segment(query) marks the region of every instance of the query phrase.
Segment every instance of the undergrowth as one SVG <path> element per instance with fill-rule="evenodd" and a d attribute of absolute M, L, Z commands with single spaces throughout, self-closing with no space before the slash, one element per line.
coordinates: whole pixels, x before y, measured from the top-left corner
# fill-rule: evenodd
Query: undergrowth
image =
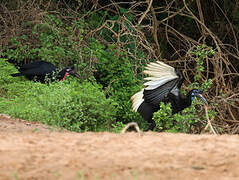
<path fill-rule="evenodd" d="M 8 59 L 17 61 L 16 63 L 21 64 L 39 59 L 51 62 L 58 67 L 69 65 L 75 65 L 83 79 L 91 81 L 94 74 L 94 81 L 103 86 L 102 92 L 104 91 L 108 98 L 113 99 L 116 113 L 115 117 L 117 122 L 127 123 L 133 121 L 144 124 L 138 114 L 134 113 L 131 108 L 131 97 L 136 91 L 140 89 L 141 83 L 141 79 L 135 76 L 134 68 L 136 67 L 134 59 L 127 54 L 127 48 L 131 47 L 136 48 L 130 44 L 124 49 L 119 50 L 114 41 L 107 45 L 103 45 L 103 43 L 94 38 L 85 39 L 86 33 L 85 31 L 91 26 L 100 26 L 99 21 L 97 25 L 91 22 L 90 26 L 89 24 L 82 20 L 78 20 L 66 21 L 55 15 L 46 13 L 44 23 L 33 25 L 30 34 L 26 34 L 19 37 L 13 37 L 11 42 L 16 48 L 7 49 L 1 54 Z M 137 51 L 139 58 L 143 61 L 144 58 L 143 53 L 138 50 Z M 103 30 L 104 36 L 112 36 L 112 32 Z M 139 63 L 138 65 L 137 65 L 140 72 L 143 66 Z M 126 39 L 122 37 L 122 42 L 126 41 Z M 34 45 L 30 44 L 34 40 Z M 126 37 L 131 39 L 131 36 Z"/>
<path fill-rule="evenodd" d="M 105 11 L 98 11 L 89 15 L 88 21 L 78 17 L 72 18 L 62 17 L 56 13 L 55 14 L 46 12 L 41 17 L 41 23 L 28 22 L 28 32 L 11 38 L 11 48 L 7 47 L 2 52 L 1 56 L 8 60 L 12 60 L 19 64 L 30 62 L 39 59 L 51 62 L 58 67 L 64 67 L 70 65 L 74 65 L 82 78 L 78 81 L 69 77 L 67 81 L 52 83 L 48 85 L 32 82 L 27 80 L 23 77 L 14 78 L 8 75 L 17 71 L 12 65 L 8 64 L 4 61 L 1 61 L 2 70 L 0 73 L 1 92 L 0 111 L 16 117 L 34 121 L 39 121 L 50 125 L 64 127 L 70 130 L 79 131 L 95 131 L 112 130 L 117 132 L 128 122 L 136 121 L 144 131 L 148 123 L 143 121 L 139 114 L 132 111 L 130 97 L 143 87 L 142 78 L 142 72 L 144 67 L 147 62 L 152 61 L 152 56 L 147 56 L 147 53 L 152 52 L 141 31 L 133 26 L 133 21 L 132 14 L 122 8 L 119 15 L 111 16 Z M 190 128 L 198 122 L 202 116 L 196 109 L 194 105 L 178 115 L 172 116 L 169 105 L 162 105 L 160 112 L 155 114 L 157 126 L 156 130 L 166 130 L 176 132 L 189 132 Z M 208 52 L 204 52 L 205 48 L 200 47 L 195 51 L 197 66 L 197 74 L 194 79 L 195 81 L 190 87 L 194 88 L 199 87 L 205 90 L 211 87 L 211 80 L 203 81 L 199 81 L 203 70 L 203 61 Z"/>
<path fill-rule="evenodd" d="M 97 82 L 103 85 L 105 89 L 107 95 L 116 101 L 118 105 L 116 109 L 117 113 L 117 120 L 121 122 L 126 123 L 133 121 L 136 119 L 137 114 L 133 113 L 131 109 L 131 102 L 130 98 L 136 91 L 140 89 L 141 83 L 140 79 L 137 79 L 134 75 L 132 63 L 130 61 L 125 52 L 121 52 L 117 56 L 117 50 L 112 47 L 108 47 L 100 46 L 97 41 L 92 41 L 90 44 L 93 50 L 94 54 L 97 58 L 100 63 L 96 64 L 97 73 L 95 75 Z"/>
<path fill-rule="evenodd" d="M 31 121 L 38 121 L 49 125 L 61 127 L 78 132 L 87 131 L 97 131 L 110 130 L 115 119 L 115 103 L 109 98 L 106 99 L 105 95 L 101 88 L 101 86 L 95 83 L 84 81 L 80 83 L 76 80 L 69 77 L 68 80 L 56 82 L 49 85 L 29 81 L 22 79 L 14 78 L 9 75 L 9 69 L 13 70 L 13 66 L 3 60 L 0 60 L 0 67 L 3 68 L 0 75 L 0 82 L 6 81 L 10 82 L 2 84 L 1 89 L 5 93 L 1 94 L 0 109 L 0 113 L 8 114 L 14 117 L 25 119 Z"/>

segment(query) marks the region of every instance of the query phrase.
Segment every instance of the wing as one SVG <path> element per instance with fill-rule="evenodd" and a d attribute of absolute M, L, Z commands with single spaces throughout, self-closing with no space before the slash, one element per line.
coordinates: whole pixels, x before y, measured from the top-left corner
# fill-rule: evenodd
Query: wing
<path fill-rule="evenodd" d="M 43 76 L 47 74 L 52 73 L 52 71 L 42 71 L 38 68 L 34 68 L 36 69 L 28 69 L 21 72 L 20 70 L 21 74 L 25 75 L 36 76 Z"/>
<path fill-rule="evenodd" d="M 161 101 L 165 100 L 170 92 L 174 94 L 175 93 L 179 93 L 179 86 L 181 86 L 182 82 L 182 75 L 178 72 L 172 67 L 161 62 L 157 61 L 156 63 L 152 63 L 148 64 L 144 73 L 149 75 L 150 76 L 144 79 L 148 81 L 147 82 L 143 84 L 146 86 L 143 93 L 143 98 L 145 102 L 155 105 L 159 105 Z"/>
<path fill-rule="evenodd" d="M 144 84 L 145 86 L 146 87 L 131 97 L 132 102 L 132 107 L 134 111 L 137 111 L 139 107 L 144 101 L 153 105 L 157 106 L 159 105 L 161 101 L 166 101 L 168 98 L 169 93 L 170 94 L 174 94 L 172 95 L 178 97 L 180 96 L 180 92 L 179 90 L 181 86 L 183 81 L 183 77 L 181 73 L 176 70 L 172 67 L 162 62 L 158 61 L 157 62 L 148 64 L 144 73 L 150 76 L 145 78 L 146 82 Z"/>
<path fill-rule="evenodd" d="M 37 61 L 27 64 L 25 64 L 21 67 L 19 68 L 22 70 L 32 69 L 45 67 L 49 67 L 51 69 L 55 69 L 55 66 L 49 62 L 41 61 Z"/>
<path fill-rule="evenodd" d="M 138 92 L 131 97 L 132 103 L 133 112 L 134 110 L 136 113 L 139 107 L 144 101 L 143 96 L 143 91 L 145 90 L 142 90 Z"/>
<path fill-rule="evenodd" d="M 158 87 L 154 89 L 148 90 L 145 87 L 143 95 L 144 94 L 143 98 L 145 101 L 146 102 L 155 105 L 159 105 L 161 101 L 165 100 L 170 92 L 177 86 L 179 78 L 175 78 L 175 79 L 169 81 Z"/>
<path fill-rule="evenodd" d="M 52 64 L 48 62 L 42 61 L 35 61 L 35 62 L 28 64 L 23 65 L 19 70 L 22 74 L 27 75 L 45 75 L 49 73 L 51 73 L 56 70 L 55 66 Z"/>

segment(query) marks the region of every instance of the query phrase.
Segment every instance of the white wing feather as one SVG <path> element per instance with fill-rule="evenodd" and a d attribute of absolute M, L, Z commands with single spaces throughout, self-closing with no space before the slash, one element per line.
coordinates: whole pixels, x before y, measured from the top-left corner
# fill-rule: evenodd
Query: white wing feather
<path fill-rule="evenodd" d="M 171 80 L 175 79 L 176 78 L 178 77 L 176 76 L 174 76 L 170 77 L 172 76 L 169 77 L 161 78 L 157 80 L 152 80 L 145 83 L 143 84 L 147 87 L 144 89 L 148 90 L 157 89 L 155 88 L 159 87 L 164 84 L 170 81 Z"/>
<path fill-rule="evenodd" d="M 158 61 L 156 62 L 152 62 L 148 64 L 143 72 L 143 73 L 149 75 L 149 77 L 144 78 L 144 80 L 148 81 L 144 83 L 146 91 L 147 90 L 151 90 L 163 85 L 164 84 L 178 77 L 176 73 L 174 68 L 162 62 Z M 143 102 L 144 101 L 143 96 L 144 89 L 142 89 L 142 90 L 138 92 L 131 97 L 132 103 L 132 107 L 134 111 L 137 111 L 139 107 Z"/>
<path fill-rule="evenodd" d="M 151 90 L 156 88 L 178 77 L 175 72 L 175 69 L 172 67 L 162 62 L 158 61 L 154 63 L 154 62 L 148 64 L 146 67 L 147 70 L 144 71 L 144 74 L 146 74 L 150 76 L 144 79 L 148 81 L 147 82 L 143 84 L 147 87 L 144 89 L 148 90 Z"/>
<path fill-rule="evenodd" d="M 141 104 L 142 104 L 144 100 L 143 99 L 143 90 L 142 90 L 138 92 L 131 97 L 132 103 L 132 105 L 133 111 L 137 112 L 137 110 Z"/>

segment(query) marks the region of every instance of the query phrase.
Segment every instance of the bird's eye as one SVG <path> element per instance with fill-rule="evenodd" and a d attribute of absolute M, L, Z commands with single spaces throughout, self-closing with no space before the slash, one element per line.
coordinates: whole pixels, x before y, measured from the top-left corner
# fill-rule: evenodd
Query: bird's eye
<path fill-rule="evenodd" d="M 192 92 L 197 93 L 198 93 L 198 90 L 195 90 Z"/>

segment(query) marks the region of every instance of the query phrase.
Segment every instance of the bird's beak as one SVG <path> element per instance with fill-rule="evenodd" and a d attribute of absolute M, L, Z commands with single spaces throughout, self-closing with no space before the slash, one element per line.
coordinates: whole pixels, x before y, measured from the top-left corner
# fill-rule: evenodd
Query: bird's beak
<path fill-rule="evenodd" d="M 70 71 L 69 74 L 75 77 L 80 78 L 80 76 L 77 72 L 73 70 L 74 71 Z"/>
<path fill-rule="evenodd" d="M 80 76 L 76 71 L 73 76 L 78 77 L 76 78 L 80 78 Z"/>
<path fill-rule="evenodd" d="M 205 97 L 201 94 L 197 94 L 197 97 L 200 98 L 203 102 L 205 104 L 208 106 L 208 103 Z"/>

